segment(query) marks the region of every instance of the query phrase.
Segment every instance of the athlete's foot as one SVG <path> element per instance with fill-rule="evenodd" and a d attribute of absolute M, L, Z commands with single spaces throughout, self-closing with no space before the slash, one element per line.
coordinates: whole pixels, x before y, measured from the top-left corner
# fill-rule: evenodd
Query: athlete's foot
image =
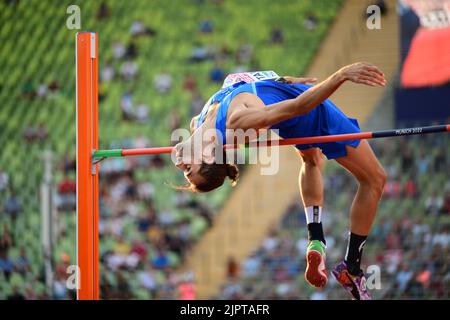
<path fill-rule="evenodd" d="M 338 283 L 342 285 L 346 291 L 350 293 L 354 300 L 371 300 L 371 297 L 367 290 L 366 283 L 366 279 L 364 274 L 361 269 L 359 274 L 355 276 L 350 274 L 347 267 L 346 263 L 343 261 L 337 265 L 332 269 L 332 273 L 338 282 Z"/>
<path fill-rule="evenodd" d="M 308 245 L 306 255 L 307 267 L 305 273 L 305 278 L 308 283 L 312 286 L 318 288 L 322 288 L 326 285 L 327 281 L 327 275 L 325 263 L 326 256 L 325 251 L 325 245 L 321 241 L 317 240 L 311 240 Z"/>

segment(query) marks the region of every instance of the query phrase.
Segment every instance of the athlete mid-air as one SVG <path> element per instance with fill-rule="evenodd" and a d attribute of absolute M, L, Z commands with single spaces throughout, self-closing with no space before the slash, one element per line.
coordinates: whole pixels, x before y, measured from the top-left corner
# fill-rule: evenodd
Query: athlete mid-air
<path fill-rule="evenodd" d="M 217 161 L 215 150 L 227 142 L 233 143 L 230 132 L 238 129 L 247 130 L 276 129 L 282 138 L 318 136 L 360 132 L 357 120 L 349 118 L 328 99 L 344 82 L 349 81 L 370 86 L 385 86 L 386 82 L 383 72 L 372 64 L 360 62 L 343 67 L 325 80 L 313 86 L 308 84 L 316 81 L 311 78 L 279 77 L 273 72 L 246 73 L 228 76 L 222 88 L 209 99 L 200 115 L 193 118 L 191 122 L 191 138 L 176 145 L 177 168 L 182 169 L 189 185 L 185 188 L 195 192 L 208 192 L 221 186 L 227 177 L 236 184 L 239 171 L 235 165 L 226 161 Z M 363 248 L 372 225 L 386 180 L 386 174 L 366 140 L 353 140 L 328 143 L 321 143 L 296 146 L 303 161 L 299 177 L 300 192 L 306 215 L 309 242 L 306 254 L 307 264 L 305 278 L 312 286 L 320 288 L 327 284 L 327 274 L 325 266 L 325 256 L 326 244 L 321 221 L 324 192 L 322 174 L 323 154 L 329 159 L 334 159 L 358 180 L 359 186 L 350 210 L 349 240 L 344 260 L 331 269 L 338 282 L 356 299 L 371 299 L 365 284 L 366 279 L 360 265 Z M 201 141 L 200 151 L 194 152 L 194 141 Z M 208 130 L 216 133 L 205 138 L 203 134 Z"/>

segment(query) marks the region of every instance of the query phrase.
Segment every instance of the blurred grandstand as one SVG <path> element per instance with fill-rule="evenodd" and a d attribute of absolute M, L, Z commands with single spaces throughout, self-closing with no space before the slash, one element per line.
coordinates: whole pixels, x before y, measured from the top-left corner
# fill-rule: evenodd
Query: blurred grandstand
<path fill-rule="evenodd" d="M 449 139 L 447 135 L 377 141 L 370 144 L 387 170 L 389 177 L 375 223 L 364 251 L 364 267 L 372 265 L 378 266 L 381 273 L 381 285 L 379 290 L 372 290 L 375 299 L 450 299 L 450 268 L 449 264 L 450 244 L 450 182 L 448 178 L 449 159 Z M 306 266 L 304 255 L 307 244 L 306 224 L 303 208 L 296 199 L 278 224 L 271 229 L 260 247 L 238 266 L 228 265 L 228 280 L 216 298 L 225 299 L 346 299 L 346 294 L 333 278 L 324 290 L 318 291 L 308 286 L 303 277 Z M 330 163 L 326 168 L 324 184 L 326 189 L 325 200 L 324 227 L 327 243 L 327 269 L 343 258 L 348 228 L 348 209 L 357 187 L 349 175 L 334 163 Z"/>
<path fill-rule="evenodd" d="M 75 170 L 75 90 L 74 31 L 66 28 L 66 8 L 73 4 L 81 6 L 82 28 L 99 32 L 100 71 L 99 100 L 99 144 L 105 148 L 162 146 L 171 144 L 170 135 L 173 129 L 188 126 L 191 115 L 197 114 L 210 94 L 216 91 L 227 73 L 245 70 L 274 69 L 280 74 L 305 74 L 344 1 L 312 0 L 274 2 L 269 0 L 204 0 L 178 1 L 114 0 L 102 1 L 0 0 L 0 68 L 5 76 L 0 79 L 0 144 L 2 148 L 0 155 L 0 299 L 73 299 L 76 292 L 66 289 L 67 267 L 76 263 Z M 230 195 L 230 187 L 207 195 L 192 195 L 173 190 L 167 184 L 182 184 L 182 177 L 164 156 L 107 160 L 101 164 L 100 207 L 101 299 L 188 299 L 197 297 L 195 282 L 199 275 L 185 263 L 194 248 L 215 225 L 217 214 Z M 366 254 L 365 265 L 376 264 L 382 268 L 382 289 L 374 294 L 378 298 L 449 298 L 449 226 L 450 200 L 448 135 L 384 141 L 372 144 L 389 172 L 390 178 Z M 297 199 L 253 255 L 243 260 L 230 260 L 228 279 L 213 296 L 217 298 L 258 299 L 304 299 L 345 298 L 333 281 L 325 291 L 313 292 L 303 280 L 305 239 L 303 211 Z M 329 246 L 328 262 L 335 262 L 343 253 L 347 212 L 354 189 L 346 174 L 331 162 L 325 174 L 327 183 L 325 223 Z M 48 183 L 54 194 L 51 256 L 46 255 L 41 243 L 46 231 L 41 215 L 42 205 L 41 184 Z M 50 177 L 46 176 L 44 150 L 50 151 L 53 159 Z M 254 10 L 266 7 L 271 10 Z"/>

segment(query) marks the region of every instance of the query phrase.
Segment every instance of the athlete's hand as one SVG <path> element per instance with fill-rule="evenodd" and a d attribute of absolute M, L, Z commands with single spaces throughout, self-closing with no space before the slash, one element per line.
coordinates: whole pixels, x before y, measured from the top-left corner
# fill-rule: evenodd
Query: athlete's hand
<path fill-rule="evenodd" d="M 309 77 L 300 77 L 284 76 L 283 78 L 290 84 L 311 84 L 316 82 L 317 80 L 317 78 Z"/>
<path fill-rule="evenodd" d="M 385 78 L 384 73 L 378 68 L 374 65 L 364 62 L 359 62 L 343 67 L 337 72 L 342 76 L 344 80 L 348 80 L 359 84 L 363 84 L 371 86 L 385 86 L 387 82 Z"/>

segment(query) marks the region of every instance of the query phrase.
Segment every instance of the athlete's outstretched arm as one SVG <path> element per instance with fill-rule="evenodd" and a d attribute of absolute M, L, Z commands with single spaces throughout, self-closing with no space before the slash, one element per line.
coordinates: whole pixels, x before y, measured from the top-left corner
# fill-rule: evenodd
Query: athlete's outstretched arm
<path fill-rule="evenodd" d="M 316 82 L 317 80 L 317 78 L 311 77 L 300 77 L 286 76 L 281 77 L 283 78 L 290 84 L 312 84 Z"/>
<path fill-rule="evenodd" d="M 238 108 L 231 114 L 227 125 L 229 128 L 236 129 L 240 128 L 245 130 L 250 128 L 257 129 L 267 128 L 282 121 L 307 113 L 320 104 L 330 96 L 346 81 L 350 81 L 371 86 L 385 86 L 386 82 L 384 75 L 377 67 L 371 64 L 359 62 L 342 68 L 325 80 L 301 94 L 298 97 L 267 106 L 264 106 L 260 99 L 255 99 L 256 102 L 253 101 L 249 104 L 258 104 L 259 108 L 254 108 L 247 104 L 247 108 Z"/>

